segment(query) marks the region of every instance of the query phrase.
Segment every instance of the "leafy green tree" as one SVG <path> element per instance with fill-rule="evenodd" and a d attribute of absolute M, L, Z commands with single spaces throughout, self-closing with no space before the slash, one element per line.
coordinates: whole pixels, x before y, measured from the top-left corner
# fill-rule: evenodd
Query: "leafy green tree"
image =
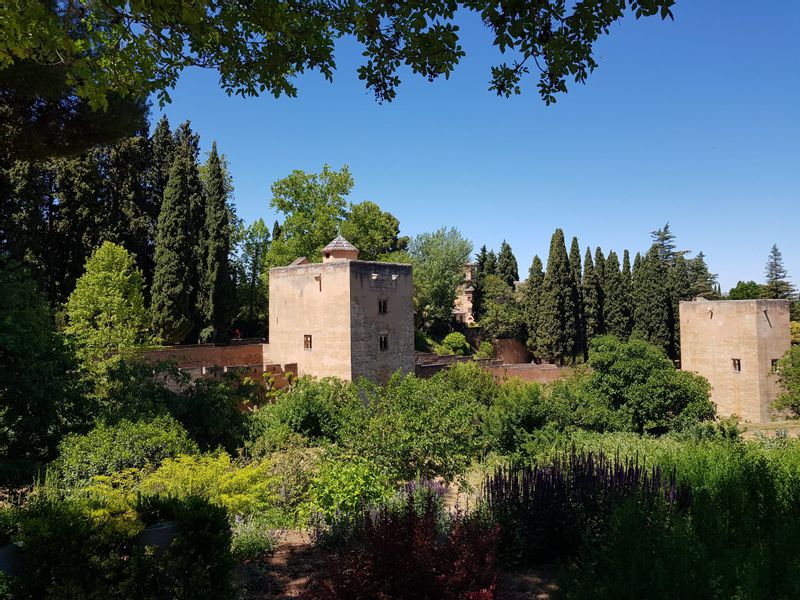
<path fill-rule="evenodd" d="M 267 326 L 268 310 L 267 257 L 270 245 L 270 232 L 263 219 L 259 218 L 240 233 L 239 250 L 236 268 L 238 272 L 236 293 L 238 310 L 237 319 L 243 321 L 245 328 L 250 335 L 265 335 Z"/>
<path fill-rule="evenodd" d="M 577 237 L 573 236 L 571 243 L 569 258 L 572 280 L 573 296 L 576 330 L 575 346 L 573 352 L 573 360 L 580 355 L 584 359 L 588 358 L 588 350 L 586 333 L 585 312 L 583 297 L 581 259 L 579 243 Z"/>
<path fill-rule="evenodd" d="M 659 259 L 664 263 L 671 266 L 677 257 L 683 253 L 676 251 L 677 246 L 675 242 L 676 237 L 670 229 L 669 221 L 663 227 L 651 232 L 652 244 L 657 250 Z"/>
<path fill-rule="evenodd" d="M 795 345 L 779 360 L 777 369 L 778 379 L 782 392 L 775 402 L 775 408 L 779 410 L 790 410 L 795 417 L 800 417 L 800 345 Z"/>
<path fill-rule="evenodd" d="M 637 17 L 658 15 L 671 18 L 672 0 L 614 0 L 578 4 L 568 9 L 556 0 L 546 0 L 534 10 L 519 11 L 495 1 L 435 4 L 419 2 L 387 5 L 368 0 L 346 3 L 296 3 L 279 10 L 263 0 L 244 5 L 203 1 L 180 7 L 132 3 L 117 5 L 94 3 L 85 5 L 28 3 L 3 4 L 0 10 L 0 62 L 5 70 L 20 64 L 60 65 L 62 80 L 95 108 L 109 106 L 111 94 L 144 98 L 154 93 L 165 103 L 185 67 L 216 68 L 222 88 L 229 94 L 252 95 L 267 92 L 276 96 L 298 94 L 293 79 L 307 71 L 316 71 L 331 80 L 335 69 L 334 42 L 343 37 L 353 37 L 361 47 L 366 62 L 357 69 L 360 77 L 381 102 L 394 99 L 402 68 L 430 79 L 450 75 L 465 53 L 460 43 L 458 22 L 466 12 L 479 13 L 495 46 L 519 56 L 515 63 L 492 66 L 490 88 L 503 97 L 521 93 L 520 79 L 530 72 L 526 63 L 534 61 L 540 65 L 539 92 L 546 103 L 555 102 L 555 94 L 565 92 L 568 77 L 582 84 L 596 65 L 592 45 L 629 11 Z M 11 77 L 12 90 L 20 87 Z"/>
<path fill-rule="evenodd" d="M 667 354 L 673 359 L 678 359 L 680 355 L 680 329 L 679 306 L 681 301 L 692 300 L 692 284 L 690 270 L 690 264 L 683 254 L 678 254 L 672 265 L 665 265 L 667 277 L 668 318 L 667 322 L 669 333 L 669 344 L 667 348 Z"/>
<path fill-rule="evenodd" d="M 464 267 L 472 251 L 472 244 L 467 240 L 454 228 L 442 228 L 432 233 L 423 233 L 413 238 L 409 247 L 409 251 L 414 269 L 414 286 L 415 314 L 418 328 L 427 331 L 445 331 L 452 321 L 452 311 L 458 285 L 462 282 Z"/>
<path fill-rule="evenodd" d="M 155 201 L 160 204 L 167 186 L 172 165 L 174 161 L 176 149 L 176 142 L 171 130 L 167 116 L 163 115 L 156 125 L 149 141 L 150 151 L 150 158 L 147 173 L 147 180 L 149 189 Z"/>
<path fill-rule="evenodd" d="M 86 262 L 84 274 L 79 278 L 66 306 L 68 321 L 65 332 L 74 341 L 79 359 L 89 371 L 95 372 L 103 366 L 108 359 L 118 356 L 127 357 L 148 342 L 148 315 L 144 303 L 142 274 L 136 266 L 134 257 L 124 248 L 110 242 L 104 242 Z"/>
<path fill-rule="evenodd" d="M 791 299 L 796 293 L 795 289 L 788 279 L 788 273 L 783 263 L 782 255 L 776 245 L 772 246 L 765 269 L 765 283 L 763 289 L 763 297 L 770 299 Z"/>
<path fill-rule="evenodd" d="M 92 404 L 84 399 L 76 362 L 65 341 L 56 329 L 45 300 L 39 293 L 34 282 L 24 268 L 0 255 L 0 455 L 8 459 L 40 459 L 52 457 L 59 440 L 70 430 L 79 429 L 91 420 Z"/>
<path fill-rule="evenodd" d="M 487 255 L 484 267 L 484 273 L 492 275 L 498 275 L 498 266 L 497 257 L 494 251 L 490 250 Z"/>
<path fill-rule="evenodd" d="M 513 287 L 518 280 L 519 282 L 518 264 L 510 246 L 504 239 L 497 259 L 497 275 L 501 277 L 508 286 Z"/>
<path fill-rule="evenodd" d="M 525 317 L 522 292 L 517 291 L 506 283 L 504 279 L 498 275 L 488 275 L 484 278 L 485 310 L 480 323 L 484 335 L 491 339 L 513 338 L 525 342 L 526 334 Z"/>
<path fill-rule="evenodd" d="M 537 323 L 537 340 L 536 345 L 543 358 L 564 364 L 565 358 L 574 355 L 576 331 L 573 284 L 573 280 L 566 249 L 563 231 L 557 228 L 552 237 L 548 262 L 541 293 L 539 315 Z"/>
<path fill-rule="evenodd" d="M 754 281 L 738 281 L 737 285 L 729 291 L 728 299 L 733 300 L 757 299 L 762 298 L 764 293 L 763 286 Z"/>
<path fill-rule="evenodd" d="M 541 259 L 536 255 L 534 255 L 527 279 L 522 290 L 523 297 L 522 304 L 526 327 L 528 332 L 527 345 L 532 354 L 536 357 L 540 356 L 537 345 L 538 341 L 538 326 L 539 314 L 541 303 L 541 295 L 545 276 Z"/>
<path fill-rule="evenodd" d="M 351 204 L 344 220 L 341 224 L 341 235 L 359 249 L 359 259 L 373 261 L 384 255 L 399 251 L 405 250 L 408 244 L 408 237 L 399 237 L 399 220 L 390 213 L 381 210 L 377 204 L 369 201 L 365 201 L 358 204 Z"/>
<path fill-rule="evenodd" d="M 213 326 L 217 339 L 225 335 L 226 327 L 231 316 L 234 294 L 230 273 L 229 257 L 231 252 L 230 210 L 228 205 L 230 193 L 225 181 L 229 180 L 214 142 L 206 165 L 205 180 L 205 215 L 202 240 L 204 247 L 202 254 L 205 261 L 201 275 L 199 302 L 205 323 L 209 323 Z"/>
<path fill-rule="evenodd" d="M 583 275 L 581 284 L 584 307 L 584 322 L 587 342 L 597 335 L 602 334 L 603 317 L 601 300 L 602 298 L 602 289 L 594 265 L 590 249 L 587 247 L 584 259 L 583 269 Z"/>
<path fill-rule="evenodd" d="M 486 266 L 488 259 L 488 251 L 486 245 L 483 245 L 476 256 L 473 271 L 473 317 L 479 322 L 484 312 L 484 295 L 483 284 L 486 274 Z"/>
<path fill-rule="evenodd" d="M 457 332 L 451 332 L 443 339 L 442 344 L 456 355 L 463 356 L 471 353 L 472 349 L 463 333 Z"/>
<path fill-rule="evenodd" d="M 272 238 L 273 240 L 277 240 L 281 238 L 282 233 L 282 229 L 280 224 L 276 219 L 273 224 L 272 233 Z"/>
<path fill-rule="evenodd" d="M 676 369 L 660 347 L 635 339 L 623 343 L 611 336 L 601 336 L 593 341 L 589 362 L 592 371 L 589 377 L 585 390 L 589 395 L 601 397 L 617 414 L 617 418 L 622 428 L 640 433 L 651 431 L 656 432 L 686 427 L 699 421 L 712 419 L 715 415 L 715 406 L 710 400 L 710 386 L 707 380 L 697 375 Z M 657 248 L 650 260 L 658 262 Z"/>
<path fill-rule="evenodd" d="M 324 165 L 321 174 L 311 174 L 296 170 L 285 178 L 275 182 L 272 186 L 273 197 L 270 206 L 284 215 L 279 237 L 274 234 L 269 254 L 269 265 L 274 266 L 285 266 L 303 255 L 313 261 L 321 260 L 321 249 L 337 235 L 339 225 L 344 219 L 347 213 L 347 204 L 345 198 L 351 191 L 355 181 L 346 165 L 339 171 L 332 170 L 329 165 Z"/>
<path fill-rule="evenodd" d="M 634 287 L 633 291 L 634 305 L 634 325 L 633 336 L 641 338 L 668 351 L 671 346 L 670 324 L 671 316 L 671 301 L 668 287 L 664 285 L 667 277 L 666 267 L 660 257 L 659 247 L 653 245 L 648 253 L 641 259 L 639 264 L 634 270 Z"/>
<path fill-rule="evenodd" d="M 179 343 L 189 334 L 194 325 L 192 318 L 193 281 L 195 270 L 196 247 L 194 232 L 190 231 L 190 195 L 192 191 L 192 163 L 186 151 L 182 150 L 176 153 L 158 220 L 155 253 L 155 269 L 151 297 L 152 323 L 159 337 L 168 343 Z"/>

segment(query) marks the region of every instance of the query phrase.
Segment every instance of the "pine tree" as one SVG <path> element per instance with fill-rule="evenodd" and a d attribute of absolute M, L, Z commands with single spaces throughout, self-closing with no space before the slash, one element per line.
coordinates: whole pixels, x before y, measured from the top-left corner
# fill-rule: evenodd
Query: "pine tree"
<path fill-rule="evenodd" d="M 667 222 L 664 227 L 651 232 L 651 236 L 653 244 L 657 249 L 660 260 L 666 264 L 671 266 L 678 254 L 676 251 L 676 245 L 674 241 L 676 236 L 671 232 L 669 222 Z"/>
<path fill-rule="evenodd" d="M 563 231 L 558 228 L 552 236 L 547 268 L 542 288 L 539 316 L 537 323 L 537 347 L 543 357 L 549 360 L 558 360 L 562 365 L 566 357 L 572 355 L 576 330 L 573 294 L 573 281 L 566 249 Z"/>
<path fill-rule="evenodd" d="M 633 279 L 629 252 L 626 248 L 623 254 L 622 280 L 624 299 L 625 313 L 626 321 L 625 319 L 624 339 L 628 338 L 632 332 L 633 326 Z"/>
<path fill-rule="evenodd" d="M 210 323 L 214 328 L 217 340 L 223 335 L 230 317 L 233 300 L 233 292 L 230 274 L 229 258 L 231 245 L 228 201 L 230 193 L 226 184 L 228 178 L 214 142 L 206 164 L 205 181 L 205 216 L 202 240 L 204 245 L 202 255 L 205 260 L 201 281 L 199 307 L 205 323 Z"/>
<path fill-rule="evenodd" d="M 605 265 L 605 322 L 608 335 L 613 335 L 622 340 L 626 340 L 628 335 L 628 317 L 627 294 L 617 255 L 613 250 L 608 255 Z"/>
<path fill-rule="evenodd" d="M 580 250 L 578 239 L 575 236 L 572 238 L 569 257 L 570 269 L 572 277 L 572 286 L 574 313 L 574 319 L 576 330 L 573 352 L 573 361 L 579 356 L 588 359 L 588 351 L 586 333 L 585 317 L 582 288 L 582 274 Z"/>
<path fill-rule="evenodd" d="M 193 283 L 195 267 L 196 234 L 190 227 L 190 199 L 192 178 L 190 157 L 184 152 L 178 152 L 171 170 L 158 221 L 155 254 L 155 269 L 151 295 L 151 309 L 153 325 L 160 337 L 167 343 L 179 343 L 189 334 L 193 327 L 192 315 Z"/>
<path fill-rule="evenodd" d="M 523 308 L 528 335 L 527 345 L 534 357 L 540 357 L 537 342 L 538 319 L 540 308 L 540 300 L 544 279 L 543 265 L 541 259 L 536 254 L 533 259 L 525 285 L 523 289 Z"/>
<path fill-rule="evenodd" d="M 667 276 L 666 269 L 661 259 L 659 248 L 654 244 L 646 255 L 641 259 L 637 253 L 634 271 L 634 288 L 633 292 L 634 302 L 634 335 L 661 347 L 666 351 L 670 350 L 671 343 L 670 326 L 669 328 L 671 306 L 668 289 L 665 283 Z"/>
<path fill-rule="evenodd" d="M 516 282 L 519 281 L 518 264 L 510 246 L 504 239 L 497 259 L 497 274 L 512 290 Z"/>
<path fill-rule="evenodd" d="M 605 314 L 605 259 L 601 248 L 597 247 L 595 253 L 594 269 L 597 286 L 597 328 L 596 335 L 602 335 L 606 333 Z"/>
<path fill-rule="evenodd" d="M 772 246 L 765 269 L 765 284 L 763 290 L 763 297 L 769 299 L 792 299 L 795 294 L 795 289 L 788 279 L 788 273 L 783 263 L 782 255 L 777 246 L 776 244 Z"/>
<path fill-rule="evenodd" d="M 602 319 L 602 315 L 600 312 L 599 300 L 598 296 L 599 290 L 599 284 L 594 266 L 590 249 L 587 247 L 584 259 L 582 285 L 582 296 L 584 305 L 585 333 L 588 346 L 594 336 L 600 335 L 600 326 Z"/>

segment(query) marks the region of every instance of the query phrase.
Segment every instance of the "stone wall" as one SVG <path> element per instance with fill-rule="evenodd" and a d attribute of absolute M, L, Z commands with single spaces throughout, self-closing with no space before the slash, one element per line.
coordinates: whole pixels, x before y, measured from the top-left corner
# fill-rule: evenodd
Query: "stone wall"
<path fill-rule="evenodd" d="M 526 346 L 521 342 L 515 339 L 498 339 L 493 342 L 495 353 L 495 358 L 505 364 L 513 365 L 518 364 L 531 363 L 532 357 Z"/>
<path fill-rule="evenodd" d="M 704 301 L 682 302 L 680 306 L 681 360 L 682 369 L 698 373 L 708 379 L 712 387 L 711 399 L 716 405 L 720 416 L 736 415 L 750 422 L 761 423 L 770 421 L 770 405 L 779 393 L 777 379 L 773 371 L 772 361 L 781 358 L 790 347 L 789 302 L 785 300 L 741 300 L 737 301 Z M 739 371 L 735 365 L 734 360 L 738 361 Z"/>
<path fill-rule="evenodd" d="M 195 345 L 175 346 L 147 352 L 145 358 L 152 362 L 156 362 L 168 360 L 174 360 L 179 368 L 186 369 L 213 366 L 233 366 L 263 364 L 263 344 L 259 342 L 253 343 L 233 343 L 229 346 Z"/>

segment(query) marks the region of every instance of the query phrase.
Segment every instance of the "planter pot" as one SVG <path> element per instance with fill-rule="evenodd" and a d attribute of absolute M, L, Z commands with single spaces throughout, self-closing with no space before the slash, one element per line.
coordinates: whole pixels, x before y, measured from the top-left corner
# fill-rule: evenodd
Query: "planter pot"
<path fill-rule="evenodd" d="M 157 548 L 156 553 L 158 555 L 162 553 L 168 548 L 178 531 L 179 525 L 175 522 L 169 521 L 152 525 L 147 527 L 141 532 L 137 538 L 137 543 L 141 546 L 154 546 Z"/>
<path fill-rule="evenodd" d="M 23 561 L 24 557 L 22 548 L 14 543 L 0 547 L 0 571 L 5 573 L 10 576 L 14 576 L 19 573 L 23 565 Z"/>

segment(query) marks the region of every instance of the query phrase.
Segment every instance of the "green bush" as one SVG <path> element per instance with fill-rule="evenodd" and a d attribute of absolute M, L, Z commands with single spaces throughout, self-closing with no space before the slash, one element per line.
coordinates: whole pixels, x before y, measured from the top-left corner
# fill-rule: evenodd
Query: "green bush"
<path fill-rule="evenodd" d="M 87 484 L 94 475 L 108 475 L 124 469 L 154 469 L 166 458 L 198 451 L 197 445 L 191 440 L 183 427 L 174 419 L 168 416 L 162 416 L 149 421 L 134 422 L 123 420 L 114 425 L 99 424 L 86 435 L 70 435 L 59 444 L 60 455 L 53 465 L 52 474 L 56 476 L 60 484 L 68 489 Z"/>
<path fill-rule="evenodd" d="M 774 407 L 778 410 L 789 410 L 796 417 L 800 416 L 800 345 L 794 345 L 779 361 L 777 370 L 778 380 L 782 388 L 782 392 L 775 402 Z"/>
<path fill-rule="evenodd" d="M 12 581 L 14 597 L 22 599 L 112 599 L 143 598 L 210 599 L 231 597 L 231 578 L 230 531 L 225 510 L 199 498 L 175 499 L 142 498 L 133 508 L 137 527 L 117 527 L 105 520 L 96 520 L 93 512 L 82 502 L 74 500 L 53 500 L 38 498 L 23 509 L 20 516 L 20 536 L 26 555 L 23 572 Z M 160 554 L 137 543 L 137 536 L 145 523 L 151 524 L 171 520 L 178 524 L 178 531 L 170 546 Z"/>
<path fill-rule="evenodd" d="M 272 552 L 275 548 L 277 542 L 274 533 L 274 526 L 270 520 L 255 516 L 237 517 L 232 524 L 232 540 L 231 547 L 233 556 L 239 560 L 254 560 Z"/>
<path fill-rule="evenodd" d="M 486 341 L 482 341 L 479 345 L 478 350 L 475 354 L 475 359 L 491 359 L 495 357 L 495 351 L 493 346 L 490 342 Z"/>
<path fill-rule="evenodd" d="M 383 469 L 365 458 L 354 455 L 333 453 L 321 461 L 317 473 L 311 481 L 309 491 L 309 501 L 303 512 L 310 516 L 318 515 L 324 518 L 325 522 L 329 523 L 336 518 L 347 518 L 360 512 L 367 506 L 377 503 L 388 498 L 392 491 L 391 481 Z"/>
<path fill-rule="evenodd" d="M 471 352 L 471 348 L 464 335 L 459 332 L 450 332 L 443 340 L 441 344 L 455 354 L 461 356 L 467 355 Z"/>

